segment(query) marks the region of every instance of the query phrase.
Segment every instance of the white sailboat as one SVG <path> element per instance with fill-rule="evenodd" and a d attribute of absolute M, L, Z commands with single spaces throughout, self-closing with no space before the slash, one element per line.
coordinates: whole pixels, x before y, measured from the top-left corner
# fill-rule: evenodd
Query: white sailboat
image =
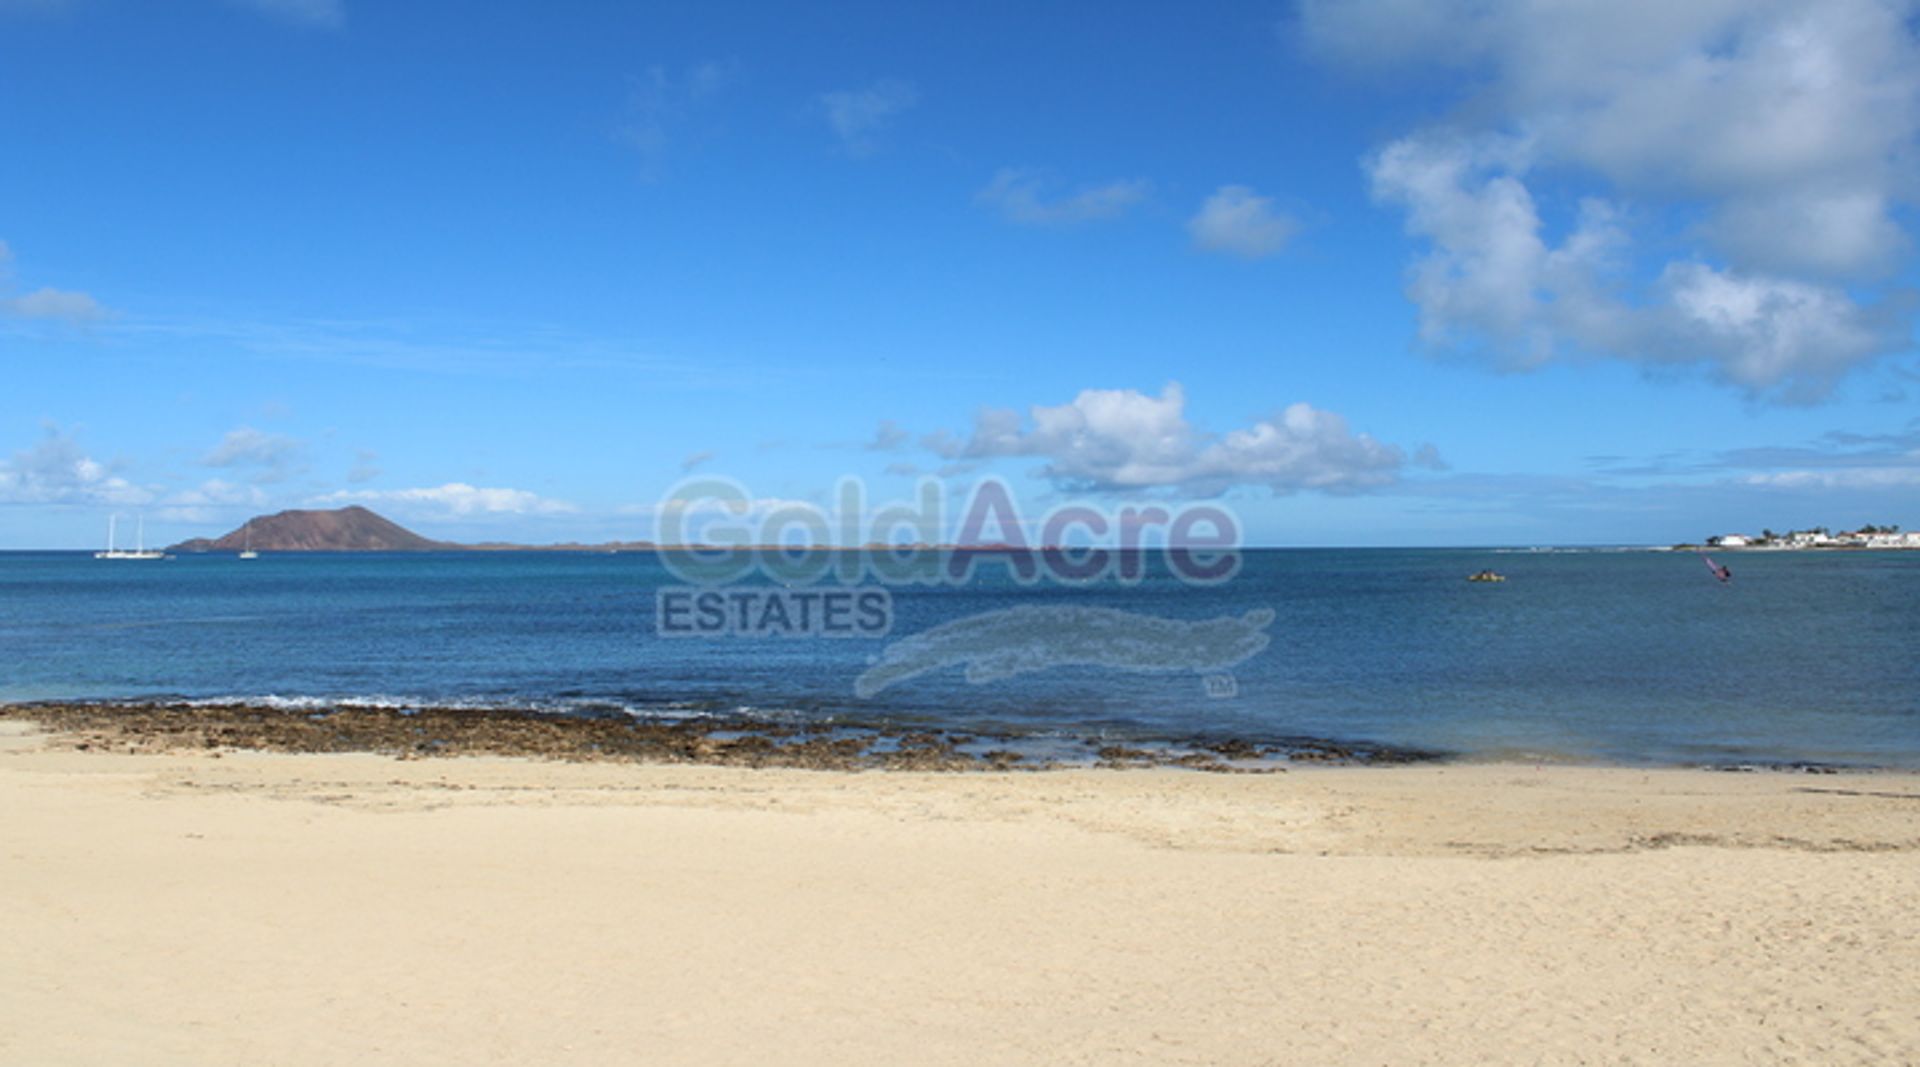
<path fill-rule="evenodd" d="M 110 516 L 108 546 L 105 551 L 95 553 L 95 559 L 114 560 L 157 560 L 165 558 L 163 553 L 157 550 L 149 551 L 144 548 L 144 516 L 140 516 L 136 546 L 132 551 L 116 548 L 117 516 Z"/>
<path fill-rule="evenodd" d="M 259 558 L 259 553 L 251 549 L 251 523 L 249 519 L 245 525 L 245 547 L 238 557 L 241 560 L 253 560 Z"/>

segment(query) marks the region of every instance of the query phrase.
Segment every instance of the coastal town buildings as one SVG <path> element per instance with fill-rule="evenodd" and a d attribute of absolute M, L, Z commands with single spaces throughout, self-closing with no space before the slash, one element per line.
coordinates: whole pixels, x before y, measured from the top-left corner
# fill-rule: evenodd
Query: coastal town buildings
<path fill-rule="evenodd" d="M 1920 531 L 1901 531 L 1897 525 L 1883 526 L 1868 525 L 1855 530 L 1832 532 L 1823 527 L 1779 533 L 1768 530 L 1757 536 L 1737 533 L 1723 534 L 1709 537 L 1705 546 L 1722 549 L 1795 550 L 1830 549 L 1920 549 Z"/>

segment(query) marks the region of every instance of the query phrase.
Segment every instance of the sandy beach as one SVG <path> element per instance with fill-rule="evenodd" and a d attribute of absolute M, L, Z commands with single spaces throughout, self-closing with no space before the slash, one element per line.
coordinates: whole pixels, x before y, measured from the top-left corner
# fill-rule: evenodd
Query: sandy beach
<path fill-rule="evenodd" d="M 1302 769 L 1257 776 L 1163 769 L 925 774 L 340 754 L 85 751 L 22 722 L 0 724 L 0 1062 L 11 1064 L 632 1063 L 1910 1063 L 1920 1059 L 1920 776 L 1468 765 Z"/>

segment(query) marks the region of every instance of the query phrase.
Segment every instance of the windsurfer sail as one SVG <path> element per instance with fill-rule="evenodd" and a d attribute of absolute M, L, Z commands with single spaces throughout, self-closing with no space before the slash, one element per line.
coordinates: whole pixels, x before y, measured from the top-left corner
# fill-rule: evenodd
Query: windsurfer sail
<path fill-rule="evenodd" d="M 1717 564 L 1711 557 L 1701 552 L 1701 557 L 1712 574 L 1722 583 L 1730 582 L 1732 574 L 1730 568 Z"/>

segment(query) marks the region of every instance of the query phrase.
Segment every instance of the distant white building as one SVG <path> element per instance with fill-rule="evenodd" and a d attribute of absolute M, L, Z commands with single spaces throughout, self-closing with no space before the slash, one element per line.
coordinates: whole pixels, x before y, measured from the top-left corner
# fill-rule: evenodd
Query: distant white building
<path fill-rule="evenodd" d="M 1920 549 L 1920 531 L 1892 532 L 1876 528 L 1875 532 L 1847 531 L 1832 533 L 1817 529 L 1789 531 L 1764 538 L 1735 533 L 1712 536 L 1706 539 L 1706 546 L 1729 549 L 1750 548 L 1759 549 L 1796 550 L 1830 548 Z"/>

